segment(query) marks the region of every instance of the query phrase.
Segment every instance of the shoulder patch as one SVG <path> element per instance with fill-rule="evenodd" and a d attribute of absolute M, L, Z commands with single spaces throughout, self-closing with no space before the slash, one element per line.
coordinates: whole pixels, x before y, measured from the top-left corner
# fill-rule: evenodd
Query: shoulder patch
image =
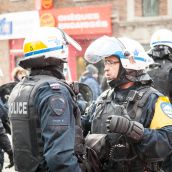
<path fill-rule="evenodd" d="M 170 118 L 172 118 L 172 105 L 170 103 L 166 102 L 162 102 L 160 105 L 162 111 Z"/>
<path fill-rule="evenodd" d="M 157 129 L 170 125 L 172 125 L 172 106 L 170 102 L 168 97 L 164 96 L 160 96 L 160 98 L 159 96 L 155 105 L 155 109 L 154 116 L 150 125 L 150 128 L 153 129 Z"/>
<path fill-rule="evenodd" d="M 57 96 L 53 96 L 50 98 L 50 102 L 49 103 L 51 108 L 54 112 L 55 114 L 61 116 L 59 115 L 63 115 L 66 107 L 66 101 L 64 97 L 63 96 L 59 96 L 55 95 Z"/>

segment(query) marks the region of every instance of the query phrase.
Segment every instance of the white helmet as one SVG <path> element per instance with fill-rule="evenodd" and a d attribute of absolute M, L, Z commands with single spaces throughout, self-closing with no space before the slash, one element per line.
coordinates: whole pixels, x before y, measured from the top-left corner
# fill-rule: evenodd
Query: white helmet
<path fill-rule="evenodd" d="M 85 53 L 85 58 L 88 62 L 92 63 L 96 63 L 106 57 L 113 55 L 117 56 L 120 60 L 122 64 L 122 65 L 125 69 L 142 70 L 146 68 L 151 62 L 152 64 L 152 59 L 148 56 L 144 50 L 144 49 L 137 41 L 127 38 L 120 38 L 118 39 L 114 37 L 102 36 L 90 44 Z"/>
<path fill-rule="evenodd" d="M 148 55 L 141 44 L 137 41 L 126 37 L 122 37 L 118 38 L 125 48 L 125 52 L 126 56 L 128 51 L 129 52 L 127 58 L 123 58 L 122 57 L 121 62 L 124 68 L 129 69 L 138 70 L 142 70 L 146 69 L 150 65 L 154 63 L 154 60 L 150 57 Z"/>
<path fill-rule="evenodd" d="M 150 47 L 152 48 L 158 45 L 164 45 L 168 46 L 172 48 L 172 32 L 170 30 L 166 29 L 162 29 L 155 31 L 152 36 L 151 39 L 150 43 Z"/>
<path fill-rule="evenodd" d="M 171 60 L 172 58 L 171 56 L 172 52 L 172 32 L 169 30 L 165 29 L 161 29 L 153 33 L 152 38 L 151 36 L 150 46 L 151 48 L 148 53 L 148 54 L 153 57 L 151 58 L 158 59 L 165 59 L 167 58 Z"/>
<path fill-rule="evenodd" d="M 124 48 L 120 43 L 115 37 L 103 36 L 102 36 L 91 43 L 86 50 L 84 58 L 90 63 L 94 63 L 93 64 L 98 62 L 106 57 L 113 55 L 115 55 L 119 57 L 120 58 L 124 57 L 124 51 L 123 53 Z"/>
<path fill-rule="evenodd" d="M 45 63 L 41 65 L 48 65 L 47 61 L 48 62 L 49 62 L 48 58 L 51 58 L 55 63 L 55 60 L 61 60 L 65 62 L 68 56 L 68 44 L 72 44 L 76 49 L 80 50 L 82 49 L 80 45 L 70 37 L 63 31 L 60 29 L 53 27 L 41 27 L 37 29 L 32 33 L 30 34 L 26 38 L 23 45 L 24 58 L 20 64 L 20 66 L 27 67 L 33 67 L 34 64 L 33 61 L 39 59 L 40 61 L 40 66 L 42 62 L 43 63 Z M 31 61 L 33 62 L 31 63 L 27 63 Z M 37 61 L 37 65 L 39 65 L 38 63 Z"/>

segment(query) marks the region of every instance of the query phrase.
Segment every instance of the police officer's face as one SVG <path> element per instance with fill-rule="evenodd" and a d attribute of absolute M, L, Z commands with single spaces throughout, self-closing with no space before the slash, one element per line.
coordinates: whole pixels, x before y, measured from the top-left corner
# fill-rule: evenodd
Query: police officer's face
<path fill-rule="evenodd" d="M 110 57 L 106 57 L 104 63 L 105 69 L 104 67 L 105 74 L 105 78 L 106 76 L 107 80 L 113 80 L 117 78 L 120 66 L 120 63 L 118 58 L 114 56 L 108 56 Z"/>

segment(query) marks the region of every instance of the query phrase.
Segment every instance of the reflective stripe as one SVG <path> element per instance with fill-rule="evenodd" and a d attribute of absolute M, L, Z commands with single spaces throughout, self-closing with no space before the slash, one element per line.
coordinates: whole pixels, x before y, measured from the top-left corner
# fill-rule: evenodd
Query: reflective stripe
<path fill-rule="evenodd" d="M 58 47 L 49 48 L 36 51 L 30 52 L 25 54 L 25 58 L 26 57 L 30 56 L 44 53 L 57 50 L 63 49 L 63 46 L 56 46 Z"/>
<path fill-rule="evenodd" d="M 111 55 L 118 56 L 120 58 L 127 58 L 123 55 L 125 54 L 121 51 L 117 51 L 113 54 Z M 106 55 L 106 57 L 107 57 L 107 56 Z"/>
<path fill-rule="evenodd" d="M 152 43 L 153 45 L 159 43 L 172 43 L 172 41 L 157 41 Z"/>
<path fill-rule="evenodd" d="M 124 56 L 123 52 L 119 51 L 116 51 L 118 52 L 114 52 L 116 53 L 112 55 L 120 57 L 120 59 L 129 59 L 125 56 Z M 141 61 L 146 61 L 146 59 L 142 57 L 134 57 L 134 60 Z"/>
<path fill-rule="evenodd" d="M 134 57 L 134 60 L 141 61 L 146 61 L 146 59 L 141 57 Z M 125 57 L 121 57 L 121 59 L 128 59 L 128 58 L 124 56 Z"/>

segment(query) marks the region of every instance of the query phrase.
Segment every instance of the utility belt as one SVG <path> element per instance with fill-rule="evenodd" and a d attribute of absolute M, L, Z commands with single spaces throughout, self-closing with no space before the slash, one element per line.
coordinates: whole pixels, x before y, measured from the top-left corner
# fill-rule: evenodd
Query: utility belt
<path fill-rule="evenodd" d="M 162 163 L 163 162 L 145 162 L 145 170 L 143 171 L 148 172 L 165 172 L 161 169 Z"/>
<path fill-rule="evenodd" d="M 36 171 L 37 172 L 48 172 L 49 171 L 45 160 L 43 158 L 39 165 Z"/>
<path fill-rule="evenodd" d="M 127 138 L 119 134 L 113 133 L 111 133 L 107 134 L 91 134 L 86 137 L 86 138 L 87 158 L 92 168 L 92 172 L 101 172 L 103 168 L 104 169 L 112 167 L 116 166 L 114 165 L 116 164 L 126 164 L 131 161 L 135 159 L 137 156 L 132 146 L 128 143 Z M 96 167 L 95 165 L 96 163 Z"/>

